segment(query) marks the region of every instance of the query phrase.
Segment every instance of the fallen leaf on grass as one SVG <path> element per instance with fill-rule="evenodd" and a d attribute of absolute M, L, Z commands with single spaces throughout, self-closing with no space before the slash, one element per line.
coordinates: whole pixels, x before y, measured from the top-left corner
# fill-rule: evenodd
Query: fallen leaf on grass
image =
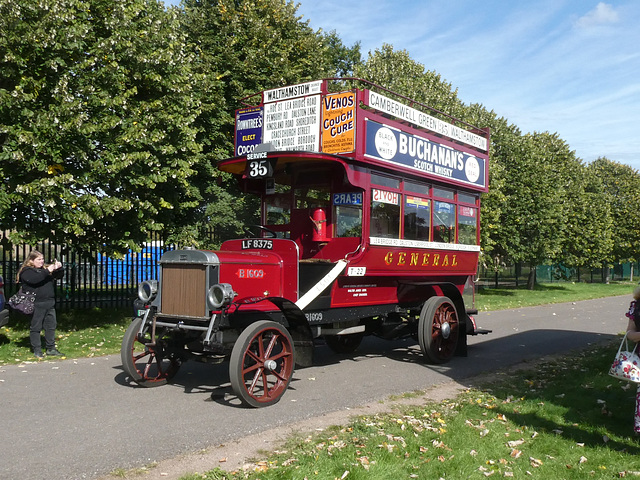
<path fill-rule="evenodd" d="M 541 460 L 530 457 L 530 462 L 531 466 L 535 467 L 535 468 L 539 467 L 543 465 L 543 463 Z"/>

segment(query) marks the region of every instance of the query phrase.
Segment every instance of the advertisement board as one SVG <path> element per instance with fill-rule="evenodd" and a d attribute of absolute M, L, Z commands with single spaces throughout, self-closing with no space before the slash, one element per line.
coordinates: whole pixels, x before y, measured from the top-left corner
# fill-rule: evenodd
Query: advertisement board
<path fill-rule="evenodd" d="M 322 152 L 336 154 L 340 153 L 352 153 L 355 149 L 355 108 L 356 104 L 355 93 L 351 92 L 344 92 L 342 93 L 326 95 L 322 100 Z"/>
<path fill-rule="evenodd" d="M 252 153 L 256 146 L 262 142 L 263 112 L 262 107 L 252 107 L 241 109 L 236 111 L 235 140 L 235 155 L 240 156 Z"/>
<path fill-rule="evenodd" d="M 436 177 L 448 180 L 455 180 L 463 183 L 481 188 L 486 188 L 486 173 L 487 163 L 485 158 L 465 152 L 420 136 L 407 133 L 390 126 L 367 120 L 366 125 L 366 137 L 365 156 L 402 166 Z"/>

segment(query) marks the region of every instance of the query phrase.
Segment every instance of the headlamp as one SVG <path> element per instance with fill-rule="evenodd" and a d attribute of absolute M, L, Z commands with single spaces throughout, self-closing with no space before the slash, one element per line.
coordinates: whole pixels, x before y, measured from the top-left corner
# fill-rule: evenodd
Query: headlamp
<path fill-rule="evenodd" d="M 158 280 L 148 280 L 143 282 L 138 285 L 138 296 L 140 300 L 146 303 L 152 302 L 157 293 L 158 287 Z"/>
<path fill-rule="evenodd" d="M 210 287 L 207 298 L 210 305 L 215 309 L 219 309 L 229 305 L 232 301 L 236 294 L 233 290 L 231 285 L 226 283 L 219 283 L 221 284 L 216 284 Z"/>

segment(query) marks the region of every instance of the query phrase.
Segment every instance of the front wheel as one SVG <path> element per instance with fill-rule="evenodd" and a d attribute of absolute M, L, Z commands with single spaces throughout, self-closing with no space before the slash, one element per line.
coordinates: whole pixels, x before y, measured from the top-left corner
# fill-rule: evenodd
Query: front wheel
<path fill-rule="evenodd" d="M 425 303 L 421 311 L 418 328 L 418 337 L 420 346 L 423 353 L 431 363 L 440 364 L 449 361 L 453 356 L 456 350 L 460 329 L 460 324 L 455 306 L 449 298 L 445 297 L 431 297 Z"/>
<path fill-rule="evenodd" d="M 292 378 L 294 367 L 294 350 L 292 338 L 287 330 L 277 322 L 263 320 L 251 324 L 241 333 L 235 343 L 231 353 L 229 370 L 232 389 L 244 404 L 253 407 L 261 407 L 273 405 L 279 401 L 284 394 Z"/>
<path fill-rule="evenodd" d="M 180 361 L 167 353 L 165 348 L 167 339 L 164 334 L 164 329 L 157 329 L 156 334 L 156 343 L 152 344 L 148 324 L 141 330 L 143 318 L 137 317 L 130 324 L 124 335 L 121 348 L 121 357 L 123 368 L 133 381 L 144 387 L 152 387 L 164 385 L 176 374 L 180 366 Z"/>

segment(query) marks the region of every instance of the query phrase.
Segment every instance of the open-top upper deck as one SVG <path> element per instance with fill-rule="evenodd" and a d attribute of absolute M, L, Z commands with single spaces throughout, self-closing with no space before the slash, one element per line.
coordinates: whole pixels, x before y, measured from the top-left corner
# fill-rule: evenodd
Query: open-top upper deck
<path fill-rule="evenodd" d="M 371 88 L 358 88 L 332 93 L 328 88 L 336 88 L 336 83 L 326 79 L 296 85 L 268 90 L 261 93 L 259 105 L 239 109 L 236 113 L 235 157 L 220 163 L 219 167 L 223 170 L 253 178 L 267 178 L 273 171 L 273 162 L 267 161 L 268 152 L 306 152 L 320 154 L 315 159 L 320 160 L 327 155 L 340 157 L 351 166 L 367 165 L 375 169 L 399 172 L 437 182 L 479 192 L 486 191 L 488 186 L 488 161 L 489 133 L 431 109 L 425 105 L 359 79 L 358 83 Z M 297 157 L 298 161 L 310 158 L 306 155 Z"/>

